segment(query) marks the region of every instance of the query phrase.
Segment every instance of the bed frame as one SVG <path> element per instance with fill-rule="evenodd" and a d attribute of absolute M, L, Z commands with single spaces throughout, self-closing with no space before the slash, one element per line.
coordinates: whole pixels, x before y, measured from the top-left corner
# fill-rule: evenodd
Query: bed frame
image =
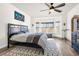
<path fill-rule="evenodd" d="M 10 40 L 10 38 L 14 35 L 18 34 L 25 33 L 29 31 L 28 28 L 28 26 L 15 24 L 8 24 L 8 46 L 7 46 L 9 49 L 10 45 L 10 44 L 15 45 L 28 46 L 38 48 L 42 48 L 42 47 L 33 43 L 29 43 L 27 42 L 28 43 L 24 42 L 26 43 L 22 42 L 18 42 Z"/>

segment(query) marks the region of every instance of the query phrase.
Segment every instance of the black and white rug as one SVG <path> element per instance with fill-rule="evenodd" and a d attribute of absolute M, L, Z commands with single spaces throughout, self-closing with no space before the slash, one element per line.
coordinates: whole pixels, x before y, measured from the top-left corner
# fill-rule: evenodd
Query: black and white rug
<path fill-rule="evenodd" d="M 15 46 L 17 47 L 13 47 L 6 50 L 0 53 L 0 56 L 43 56 L 43 54 L 42 49 L 38 48 L 29 47 L 19 46 Z"/>

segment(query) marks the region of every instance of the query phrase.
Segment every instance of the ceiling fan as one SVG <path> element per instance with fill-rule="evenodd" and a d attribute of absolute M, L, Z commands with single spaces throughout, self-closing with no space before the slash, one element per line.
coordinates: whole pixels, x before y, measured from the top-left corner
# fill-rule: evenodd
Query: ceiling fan
<path fill-rule="evenodd" d="M 65 3 L 60 4 L 56 6 L 53 6 L 54 3 L 50 3 L 50 4 L 45 3 L 45 5 L 49 7 L 49 9 L 41 10 L 40 12 L 44 11 L 49 10 L 49 14 L 52 12 L 50 10 L 54 9 L 53 10 L 55 11 L 61 13 L 59 12 L 63 12 L 61 10 L 57 9 L 57 8 L 65 6 Z"/>

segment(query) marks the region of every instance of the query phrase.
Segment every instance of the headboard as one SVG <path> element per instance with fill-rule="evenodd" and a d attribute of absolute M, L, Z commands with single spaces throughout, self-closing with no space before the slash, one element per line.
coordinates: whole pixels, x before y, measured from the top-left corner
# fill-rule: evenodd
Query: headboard
<path fill-rule="evenodd" d="M 21 33 L 25 33 L 28 32 L 28 26 L 22 25 L 12 24 L 8 24 L 8 36 L 9 38 L 13 35 Z"/>

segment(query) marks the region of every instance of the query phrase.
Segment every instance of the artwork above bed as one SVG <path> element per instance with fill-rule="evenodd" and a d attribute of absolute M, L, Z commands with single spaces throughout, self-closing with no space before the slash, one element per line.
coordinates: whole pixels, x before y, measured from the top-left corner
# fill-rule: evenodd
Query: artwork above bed
<path fill-rule="evenodd" d="M 14 11 L 14 19 L 21 21 L 23 21 L 24 23 L 25 16 L 22 14 L 16 11 Z"/>

